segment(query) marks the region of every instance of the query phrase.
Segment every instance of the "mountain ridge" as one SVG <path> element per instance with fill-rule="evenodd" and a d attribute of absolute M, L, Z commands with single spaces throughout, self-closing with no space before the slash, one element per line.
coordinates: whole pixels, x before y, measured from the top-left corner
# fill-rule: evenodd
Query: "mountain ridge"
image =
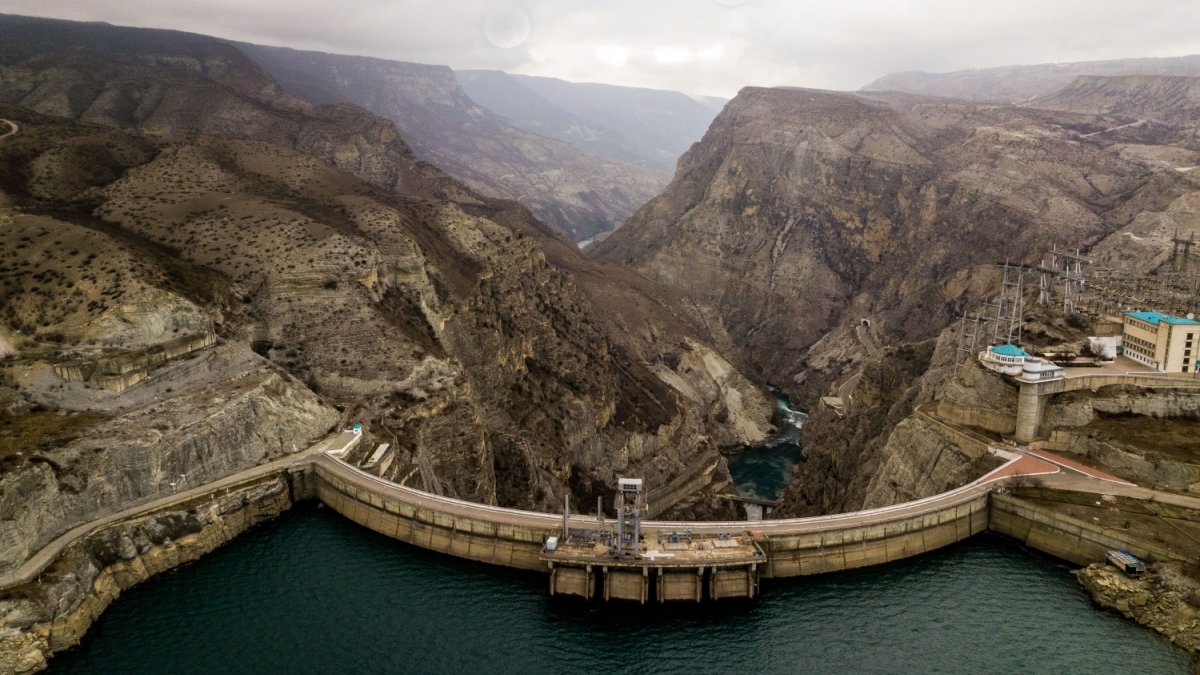
<path fill-rule="evenodd" d="M 900 91 L 922 95 L 958 98 L 983 102 L 1018 103 L 1049 94 L 1068 85 L 1078 75 L 1117 75 L 1150 74 L 1200 76 L 1200 53 L 1178 57 L 1156 57 L 1002 66 L 934 73 L 915 71 L 889 73 L 863 86 L 859 91 Z"/>
<path fill-rule="evenodd" d="M 527 132 L 469 99 L 450 68 L 367 57 L 350 56 L 238 43 L 238 47 L 268 70 L 284 88 L 312 101 L 337 100 L 352 102 L 393 121 L 421 156 L 482 193 L 519 200 L 541 218 L 577 241 L 616 227 L 667 180 L 657 171 L 587 155 L 567 142 Z"/>

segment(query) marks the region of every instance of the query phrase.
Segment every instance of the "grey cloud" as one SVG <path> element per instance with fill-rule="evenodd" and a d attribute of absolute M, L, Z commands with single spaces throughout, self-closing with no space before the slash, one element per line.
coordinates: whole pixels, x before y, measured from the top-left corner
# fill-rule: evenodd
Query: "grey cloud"
<path fill-rule="evenodd" d="M 852 90 L 886 73 L 899 70 L 939 71 L 1013 64 L 1145 56 L 1169 56 L 1200 52 L 1200 3 L 1190 0 L 1133 3 L 1110 0 L 976 1 L 947 0 L 808 2 L 781 0 L 610 0 L 448 0 L 442 1 L 316 0 L 194 0 L 187 3 L 165 0 L 0 0 L 0 11 L 140 26 L 182 29 L 239 40 L 471 68 L 492 68 L 578 80 L 677 89 L 690 93 L 728 96 L 744 85 L 790 85 Z M 529 35 L 520 45 L 503 48 L 516 42 L 527 15 Z M 489 42 L 485 22 L 497 29 Z"/>

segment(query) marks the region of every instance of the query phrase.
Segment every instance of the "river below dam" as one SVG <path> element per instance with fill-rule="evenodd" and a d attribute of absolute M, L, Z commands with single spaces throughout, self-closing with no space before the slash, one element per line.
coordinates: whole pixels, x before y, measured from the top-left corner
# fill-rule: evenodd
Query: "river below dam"
<path fill-rule="evenodd" d="M 545 575 L 477 564 L 429 552 L 375 534 L 316 504 L 304 504 L 193 564 L 157 577 L 123 595 L 101 616 L 79 647 L 51 659 L 52 673 L 456 673 L 629 672 L 908 673 L 1191 673 L 1189 656 L 1158 635 L 1093 606 L 1065 566 L 1002 538 L 986 535 L 932 554 L 880 567 L 825 576 L 763 581 L 763 596 L 753 601 L 643 606 L 548 597 Z"/>

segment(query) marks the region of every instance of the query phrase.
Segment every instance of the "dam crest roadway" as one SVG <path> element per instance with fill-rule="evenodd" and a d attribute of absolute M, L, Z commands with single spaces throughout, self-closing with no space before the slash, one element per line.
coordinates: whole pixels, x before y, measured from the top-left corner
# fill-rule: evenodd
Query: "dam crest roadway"
<path fill-rule="evenodd" d="M 936 550 L 985 531 L 999 532 L 1077 564 L 1102 561 L 1107 550 L 1120 547 L 1152 560 L 1184 559 L 1180 553 L 1016 499 L 1004 487 L 1034 475 L 1047 487 L 1105 495 L 1129 496 L 1200 509 L 1200 499 L 1149 490 L 1041 450 L 989 446 L 987 450 L 1005 461 L 1000 467 L 967 485 L 919 500 L 869 510 L 812 517 L 747 521 L 640 521 L 646 554 L 620 561 L 557 560 L 544 549 L 548 539 L 562 534 L 565 516 L 480 504 L 441 496 L 386 481 L 344 461 L 342 457 L 364 439 L 360 428 L 334 433 L 301 452 L 77 526 L 49 542 L 19 566 L 0 576 L 0 591 L 31 582 L 73 544 L 110 527 L 261 482 L 285 480 L 296 500 L 314 497 L 347 518 L 384 535 L 428 549 L 486 563 L 548 573 L 551 593 L 641 601 L 713 599 L 756 596 L 759 579 L 826 573 L 886 563 Z M 739 560 L 695 559 L 687 566 L 662 551 L 654 554 L 654 542 L 677 540 L 683 531 L 698 539 L 734 538 L 756 552 Z M 565 525 L 569 532 L 597 533 L 604 528 L 594 515 L 568 515 Z"/>

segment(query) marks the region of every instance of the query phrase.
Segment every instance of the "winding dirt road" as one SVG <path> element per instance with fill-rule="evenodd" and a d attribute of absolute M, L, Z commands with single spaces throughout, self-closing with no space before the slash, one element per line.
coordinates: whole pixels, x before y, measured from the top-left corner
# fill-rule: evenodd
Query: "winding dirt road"
<path fill-rule="evenodd" d="M 18 124 L 10 120 L 4 119 L 0 119 L 0 123 L 6 124 L 9 128 L 7 132 L 0 134 L 0 141 L 19 132 L 20 128 Z"/>

